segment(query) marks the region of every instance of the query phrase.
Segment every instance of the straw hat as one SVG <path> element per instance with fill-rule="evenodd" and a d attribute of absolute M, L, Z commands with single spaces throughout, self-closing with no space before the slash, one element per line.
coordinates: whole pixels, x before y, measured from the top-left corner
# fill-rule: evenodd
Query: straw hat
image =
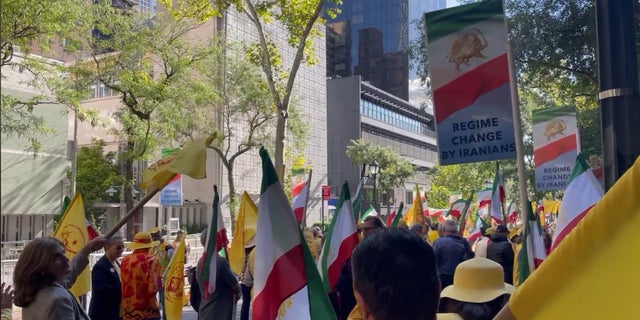
<path fill-rule="evenodd" d="M 488 259 L 482 258 L 474 258 L 463 262 L 458 265 L 455 271 L 453 284 L 445 288 L 441 294 L 441 298 L 448 298 L 464 302 L 477 303 L 482 303 L 490 301 L 504 294 L 512 294 L 516 289 L 511 285 L 504 283 L 503 268 L 497 263 Z"/>
<path fill-rule="evenodd" d="M 160 231 L 161 230 L 157 227 L 152 227 L 154 228 L 151 228 L 149 232 L 150 234 L 159 233 Z"/>
<path fill-rule="evenodd" d="M 145 248 L 149 248 L 157 246 L 160 242 L 161 241 L 152 241 L 151 234 L 147 232 L 140 232 L 135 234 L 133 242 L 126 242 L 125 245 L 128 248 L 132 250 L 140 249 Z"/>

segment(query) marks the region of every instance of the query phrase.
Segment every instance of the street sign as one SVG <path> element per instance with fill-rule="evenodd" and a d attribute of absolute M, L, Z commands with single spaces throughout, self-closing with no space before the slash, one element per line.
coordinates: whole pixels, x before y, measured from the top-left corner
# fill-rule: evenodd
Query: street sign
<path fill-rule="evenodd" d="M 322 185 L 322 199 L 325 200 L 329 200 L 331 195 L 331 187 L 328 185 Z"/>

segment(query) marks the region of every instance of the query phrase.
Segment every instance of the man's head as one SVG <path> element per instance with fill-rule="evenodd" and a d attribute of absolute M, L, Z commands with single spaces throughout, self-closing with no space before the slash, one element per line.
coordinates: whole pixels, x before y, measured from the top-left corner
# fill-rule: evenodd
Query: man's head
<path fill-rule="evenodd" d="M 496 232 L 494 233 L 507 236 L 509 232 L 509 231 L 506 225 L 498 225 L 496 228 Z"/>
<path fill-rule="evenodd" d="M 421 224 L 415 224 L 410 227 L 410 230 L 414 232 L 420 236 L 422 236 L 424 228 L 423 227 Z"/>
<path fill-rule="evenodd" d="M 149 232 L 151 235 L 153 241 L 161 241 L 163 240 L 160 232 L 160 229 L 156 227 L 153 227 Z"/>
<path fill-rule="evenodd" d="M 451 220 L 445 220 L 442 224 L 442 230 L 443 234 L 448 235 L 457 235 L 459 230 L 458 224 L 455 221 Z"/>
<path fill-rule="evenodd" d="M 360 243 L 354 251 L 351 258 L 355 296 L 363 314 L 368 319 L 385 320 L 390 319 L 435 319 L 440 295 L 440 284 L 436 269 L 435 256 L 432 247 L 416 234 L 406 229 L 393 227 L 380 229 L 371 234 Z"/>
<path fill-rule="evenodd" d="M 124 248 L 124 243 L 123 236 L 115 235 L 108 239 L 104 247 L 105 255 L 112 263 L 114 261 L 122 255 Z"/>
<path fill-rule="evenodd" d="M 376 216 L 369 216 L 367 217 L 366 217 L 361 227 L 362 232 L 364 238 L 368 237 L 372 232 L 377 230 L 381 228 L 385 228 L 384 224 L 380 218 Z"/>

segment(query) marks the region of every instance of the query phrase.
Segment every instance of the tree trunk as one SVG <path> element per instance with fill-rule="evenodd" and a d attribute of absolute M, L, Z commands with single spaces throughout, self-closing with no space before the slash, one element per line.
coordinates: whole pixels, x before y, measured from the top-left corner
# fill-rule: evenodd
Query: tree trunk
<path fill-rule="evenodd" d="M 124 190 L 120 190 L 124 193 L 126 213 L 134 207 L 132 189 L 131 181 L 133 181 L 133 159 L 125 159 L 125 177 Z M 132 218 L 127 221 L 126 228 L 126 237 L 132 241 L 134 238 L 135 233 L 134 230 L 134 221 L 139 217 L 137 212 Z M 133 142 L 127 142 L 127 150 L 132 150 L 133 146 Z"/>
<path fill-rule="evenodd" d="M 285 116 L 286 112 L 281 112 L 277 118 L 277 122 L 275 142 L 275 156 L 274 154 L 275 161 L 274 165 L 279 178 L 281 182 L 283 182 L 285 169 L 284 161 L 284 157 L 286 137 L 286 133 L 287 117 Z"/>
<path fill-rule="evenodd" d="M 231 223 L 231 230 L 233 235 L 236 221 L 237 205 L 237 196 L 235 190 L 234 173 L 233 175 L 234 167 L 234 162 L 229 162 L 227 169 L 228 174 L 229 196 L 229 204 Z"/>

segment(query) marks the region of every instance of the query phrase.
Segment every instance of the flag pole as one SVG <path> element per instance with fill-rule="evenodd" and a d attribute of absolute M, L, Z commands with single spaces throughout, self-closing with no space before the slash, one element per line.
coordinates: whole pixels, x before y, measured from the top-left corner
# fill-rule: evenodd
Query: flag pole
<path fill-rule="evenodd" d="M 524 150 L 522 129 L 520 108 L 517 84 L 517 80 L 512 45 L 510 39 L 507 43 L 507 49 L 510 74 L 510 81 L 511 101 L 513 114 L 515 142 L 516 146 L 518 179 L 519 193 L 519 198 L 522 209 L 527 203 L 528 199 L 526 173 L 524 159 Z M 523 210 L 519 214 L 524 215 Z"/>
<path fill-rule="evenodd" d="M 302 218 L 301 225 L 302 229 L 306 228 L 307 224 L 307 210 L 311 185 L 312 171 L 314 170 L 310 168 L 306 183 L 307 189 L 306 199 L 305 201 Z"/>
<path fill-rule="evenodd" d="M 138 210 L 139 210 L 157 194 L 161 190 L 157 188 L 154 188 L 143 197 L 139 202 L 135 204 L 133 208 L 129 210 L 130 211 L 108 231 L 104 236 L 104 237 L 108 239 L 111 237 L 136 214 Z M 171 178 L 175 177 L 175 173 Z"/>

